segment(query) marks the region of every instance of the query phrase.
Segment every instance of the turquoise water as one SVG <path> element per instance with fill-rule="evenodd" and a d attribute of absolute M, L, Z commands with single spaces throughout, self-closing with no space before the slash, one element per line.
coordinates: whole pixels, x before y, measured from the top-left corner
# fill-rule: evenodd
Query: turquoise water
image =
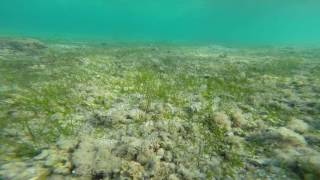
<path fill-rule="evenodd" d="M 163 0 L 159 1 L 147 0 L 132 1 L 127 0 L 36 0 L 0 0 L 0 30 L 2 35 L 12 34 L 17 35 L 43 37 L 66 38 L 95 39 L 102 39 L 118 41 L 154 41 L 177 42 L 189 42 L 249 44 L 320 44 L 320 2 L 316 0 L 286 0 L 282 1 L 270 0 L 255 1 L 251 0 Z"/>

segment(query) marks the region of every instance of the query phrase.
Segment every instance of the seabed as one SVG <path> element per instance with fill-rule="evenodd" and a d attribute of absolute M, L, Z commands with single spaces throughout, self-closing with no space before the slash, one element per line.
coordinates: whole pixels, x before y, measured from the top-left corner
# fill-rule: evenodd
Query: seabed
<path fill-rule="evenodd" d="M 139 44 L 131 45 L 119 44 L 49 41 L 21 38 L 1 38 L 0 46 L 0 179 L 15 179 L 19 180 L 34 179 L 47 179 L 51 180 L 70 179 L 188 179 L 316 179 L 320 177 L 320 49 L 288 47 L 242 48 L 230 48 L 216 45 L 206 46 L 192 46 L 149 44 Z"/>

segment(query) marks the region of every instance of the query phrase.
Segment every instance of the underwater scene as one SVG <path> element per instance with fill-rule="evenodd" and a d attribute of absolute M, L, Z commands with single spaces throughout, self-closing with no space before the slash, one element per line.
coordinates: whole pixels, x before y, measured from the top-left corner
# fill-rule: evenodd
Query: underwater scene
<path fill-rule="evenodd" d="M 285 0 L 281 1 L 268 0 L 164 0 L 160 1 L 144 0 L 133 1 L 125 0 L 28 0 L 0 0 L 0 180 L 108 180 L 257 180 L 320 180 L 320 1 Z"/>

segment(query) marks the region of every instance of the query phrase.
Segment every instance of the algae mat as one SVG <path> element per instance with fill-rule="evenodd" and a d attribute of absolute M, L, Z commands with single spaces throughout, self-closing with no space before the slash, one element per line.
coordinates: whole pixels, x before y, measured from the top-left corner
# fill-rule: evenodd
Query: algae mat
<path fill-rule="evenodd" d="M 0 179 L 192 179 L 317 179 L 320 175 L 320 60 L 320 49 L 289 47 L 251 48 L 229 48 L 215 45 L 207 46 L 190 46 L 151 44 L 113 44 L 93 42 L 73 42 L 41 41 L 33 39 L 16 39 L 8 38 L 0 40 L 0 139 Z"/>

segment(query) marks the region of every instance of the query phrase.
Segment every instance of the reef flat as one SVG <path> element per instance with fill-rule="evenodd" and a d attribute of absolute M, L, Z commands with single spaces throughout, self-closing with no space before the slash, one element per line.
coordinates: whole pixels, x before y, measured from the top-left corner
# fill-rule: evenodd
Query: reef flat
<path fill-rule="evenodd" d="M 317 179 L 320 175 L 320 49 L 280 47 L 258 48 L 230 48 L 219 46 L 192 46 L 147 44 L 127 45 L 119 44 L 42 41 L 31 39 L 22 39 L 2 38 L 0 45 L 0 179 L 48 179 L 52 180 L 67 179 L 211 179 Z"/>

